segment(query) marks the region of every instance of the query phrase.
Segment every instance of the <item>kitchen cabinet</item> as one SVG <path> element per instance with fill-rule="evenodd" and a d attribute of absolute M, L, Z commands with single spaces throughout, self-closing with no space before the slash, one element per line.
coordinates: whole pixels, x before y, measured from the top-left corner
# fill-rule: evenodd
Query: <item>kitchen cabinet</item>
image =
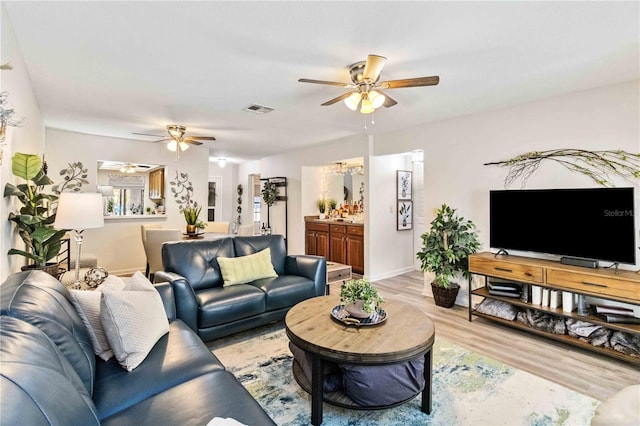
<path fill-rule="evenodd" d="M 328 261 L 351 266 L 354 273 L 364 274 L 364 226 L 361 224 L 353 224 L 341 222 L 335 222 L 307 220 L 305 230 L 305 254 L 324 256 Z"/>
<path fill-rule="evenodd" d="M 305 234 L 305 254 L 321 256 L 328 258 L 329 254 L 329 225 L 320 223 L 307 223 Z"/>
<path fill-rule="evenodd" d="M 165 184 L 164 173 L 164 168 L 160 168 L 155 170 L 154 170 L 149 173 L 149 198 L 153 200 L 159 200 L 164 199 L 164 188 Z"/>

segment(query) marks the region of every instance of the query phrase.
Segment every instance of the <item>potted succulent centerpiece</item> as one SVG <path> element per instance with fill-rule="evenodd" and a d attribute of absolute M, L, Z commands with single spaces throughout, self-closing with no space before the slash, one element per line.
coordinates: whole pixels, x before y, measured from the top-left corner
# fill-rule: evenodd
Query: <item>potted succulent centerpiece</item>
<path fill-rule="evenodd" d="M 377 291 L 367 279 L 352 279 L 342 284 L 340 298 L 341 304 L 350 315 L 356 318 L 367 318 L 374 314 L 384 301 Z"/>
<path fill-rule="evenodd" d="M 480 246 L 476 229 L 474 223 L 456 214 L 456 210 L 444 204 L 437 210 L 436 216 L 431 223 L 431 229 L 420 236 L 423 242 L 421 250 L 417 253 L 417 257 L 421 262 L 421 270 L 435 273 L 435 279 L 431 284 L 436 305 L 446 307 L 453 307 L 460 286 L 450 280 L 460 273 L 465 277 L 469 278 L 468 263 L 468 256 L 478 251 Z"/>
<path fill-rule="evenodd" d="M 49 264 L 48 261 L 55 258 L 59 253 L 66 230 L 57 230 L 52 226 L 55 219 L 55 203 L 58 199 L 58 195 L 44 193 L 44 187 L 55 183 L 46 175 L 40 156 L 34 154 L 16 153 L 12 158 L 12 171 L 15 176 L 22 179 L 26 182 L 15 185 L 7 183 L 4 189 L 4 197 L 15 197 L 22 205 L 19 212 L 9 212 L 8 219 L 16 224 L 17 231 L 26 246 L 24 250 L 12 248 L 8 251 L 8 255 L 21 255 L 29 260 L 30 264 L 23 268 L 32 268 L 43 269 L 53 275 L 57 275 L 58 269 L 57 261 Z"/>
<path fill-rule="evenodd" d="M 327 205 L 327 201 L 324 199 L 319 199 L 316 201 L 316 205 L 318 209 L 320 214 L 319 217 L 321 219 L 325 219 L 325 214 Z"/>
<path fill-rule="evenodd" d="M 199 215 L 203 207 L 194 203 L 194 204 L 183 207 L 182 211 L 186 221 L 187 225 L 186 227 L 187 233 L 191 235 L 196 234 L 198 229 L 204 229 L 204 223 L 199 219 Z"/>

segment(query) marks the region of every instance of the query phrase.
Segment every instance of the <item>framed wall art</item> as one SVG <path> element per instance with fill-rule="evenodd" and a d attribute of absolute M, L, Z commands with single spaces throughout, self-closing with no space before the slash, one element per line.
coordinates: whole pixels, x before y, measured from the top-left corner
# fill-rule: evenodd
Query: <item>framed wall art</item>
<path fill-rule="evenodd" d="M 413 202 L 411 201 L 397 200 L 397 230 L 411 230 L 412 228 Z"/>
<path fill-rule="evenodd" d="M 397 200 L 412 200 L 412 172 L 403 170 L 397 170 Z"/>

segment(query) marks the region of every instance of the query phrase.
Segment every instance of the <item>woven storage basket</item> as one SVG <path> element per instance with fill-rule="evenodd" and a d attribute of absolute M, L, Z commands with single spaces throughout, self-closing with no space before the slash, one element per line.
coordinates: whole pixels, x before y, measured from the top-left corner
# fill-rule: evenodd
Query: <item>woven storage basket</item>
<path fill-rule="evenodd" d="M 450 286 L 447 288 L 431 283 L 432 291 L 433 295 L 436 305 L 444 307 L 449 308 L 453 307 L 459 290 L 459 285 L 454 283 L 450 283 Z"/>

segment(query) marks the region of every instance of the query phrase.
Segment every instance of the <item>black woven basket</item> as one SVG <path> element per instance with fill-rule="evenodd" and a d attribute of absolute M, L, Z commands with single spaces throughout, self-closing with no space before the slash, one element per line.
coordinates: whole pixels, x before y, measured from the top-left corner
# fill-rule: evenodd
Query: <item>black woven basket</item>
<path fill-rule="evenodd" d="M 445 288 L 434 283 L 431 283 L 432 291 L 435 302 L 437 306 L 449 308 L 453 307 L 459 290 L 459 285 L 451 282 L 449 287 Z"/>

